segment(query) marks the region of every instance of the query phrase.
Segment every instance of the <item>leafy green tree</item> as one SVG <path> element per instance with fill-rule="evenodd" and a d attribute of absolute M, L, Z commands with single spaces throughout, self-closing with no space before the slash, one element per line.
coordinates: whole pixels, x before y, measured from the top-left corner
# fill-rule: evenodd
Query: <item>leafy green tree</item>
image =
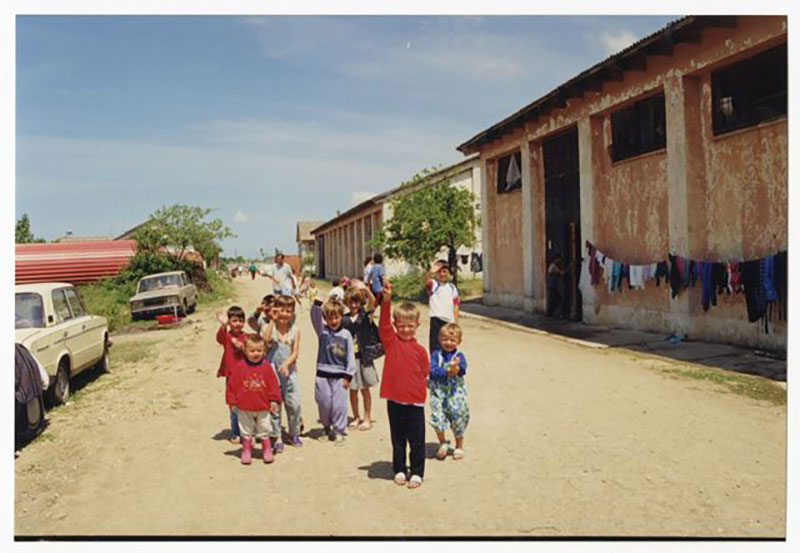
<path fill-rule="evenodd" d="M 436 170 L 424 171 L 405 183 L 398 194 L 390 203 L 392 215 L 378 230 L 372 245 L 390 257 L 401 259 L 425 271 L 436 258 L 442 249 L 446 249 L 451 270 L 457 282 L 456 250 L 462 245 L 469 247 L 475 245 L 475 232 L 481 222 L 476 210 L 477 200 L 470 190 L 449 185 L 452 175 L 431 176 Z M 429 184 L 431 177 L 437 180 Z"/>
<path fill-rule="evenodd" d="M 171 206 L 160 208 L 153 213 L 145 224 L 138 229 L 134 236 L 137 242 L 138 251 L 148 253 L 158 253 L 169 247 L 168 254 L 176 260 L 182 259 L 185 252 L 191 246 L 207 260 L 215 258 L 221 251 L 218 241 L 236 236 L 231 229 L 224 225 L 221 219 L 217 218 L 207 222 L 205 219 L 214 209 L 176 204 Z"/>
<path fill-rule="evenodd" d="M 19 244 L 30 243 L 41 243 L 46 241 L 40 238 L 36 238 L 32 232 L 30 226 L 30 221 L 27 214 L 23 213 L 20 219 L 16 220 L 15 231 L 15 243 Z"/>

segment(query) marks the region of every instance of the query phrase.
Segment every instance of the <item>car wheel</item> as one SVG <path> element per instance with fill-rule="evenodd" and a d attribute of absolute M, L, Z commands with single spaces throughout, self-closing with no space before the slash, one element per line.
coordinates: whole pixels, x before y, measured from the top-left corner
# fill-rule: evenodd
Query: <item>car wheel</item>
<path fill-rule="evenodd" d="M 188 312 L 188 308 L 186 300 L 184 299 L 179 309 L 178 314 L 181 317 L 186 317 Z"/>
<path fill-rule="evenodd" d="M 69 397 L 70 387 L 69 376 L 68 361 L 65 359 L 60 362 L 54 382 L 48 391 L 49 400 L 52 405 L 60 405 L 66 403 Z"/>
<path fill-rule="evenodd" d="M 194 313 L 196 310 L 197 304 L 196 300 L 191 306 L 189 309 L 189 313 Z"/>
<path fill-rule="evenodd" d="M 108 339 L 106 338 L 103 352 L 102 356 L 98 362 L 96 366 L 99 372 L 106 373 L 110 372 L 110 361 L 109 346 Z"/>

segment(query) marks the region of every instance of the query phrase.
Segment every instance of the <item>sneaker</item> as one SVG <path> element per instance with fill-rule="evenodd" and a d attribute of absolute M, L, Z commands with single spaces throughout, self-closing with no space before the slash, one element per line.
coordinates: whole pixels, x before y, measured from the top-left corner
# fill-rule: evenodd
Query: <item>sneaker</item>
<path fill-rule="evenodd" d="M 436 453 L 436 458 L 440 460 L 444 460 L 449 452 L 449 442 L 445 441 L 440 443 L 439 447 Z"/>
<path fill-rule="evenodd" d="M 273 444 L 272 448 L 272 452 L 276 454 L 282 453 L 284 449 L 284 445 L 282 441 L 277 441 Z"/>
<path fill-rule="evenodd" d="M 395 484 L 399 485 L 401 486 L 406 484 L 406 474 L 402 472 L 399 472 L 395 474 L 394 479 Z"/>
<path fill-rule="evenodd" d="M 231 436 L 233 437 L 229 438 L 229 442 L 232 444 L 239 444 L 241 441 L 240 436 Z"/>
<path fill-rule="evenodd" d="M 296 435 L 291 437 L 289 443 L 293 446 L 298 447 L 302 447 L 302 442 L 299 437 L 299 436 Z"/>
<path fill-rule="evenodd" d="M 465 455 L 463 449 L 457 448 L 454 451 L 453 458 L 454 460 L 458 460 L 463 459 Z"/>
<path fill-rule="evenodd" d="M 417 475 L 412 475 L 410 480 L 408 483 L 408 488 L 410 489 L 414 489 L 419 488 L 422 484 L 422 477 L 421 477 Z"/>

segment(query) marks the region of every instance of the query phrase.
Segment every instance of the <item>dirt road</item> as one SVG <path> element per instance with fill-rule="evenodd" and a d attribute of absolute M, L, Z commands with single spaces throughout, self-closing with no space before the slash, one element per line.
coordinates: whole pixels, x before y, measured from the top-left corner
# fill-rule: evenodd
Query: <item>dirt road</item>
<path fill-rule="evenodd" d="M 780 537 L 785 533 L 785 408 L 720 391 L 714 384 L 668 377 L 663 360 L 645 359 L 623 350 L 598 350 L 469 318 L 462 318 L 472 421 L 466 435 L 466 459 L 428 460 L 423 488 L 414 491 L 393 485 L 385 401 L 376 400 L 376 425 L 368 432 L 352 431 L 343 448 L 305 437 L 303 448 L 289 448 L 272 464 L 240 465 L 238 447 L 227 443 L 227 412 L 223 399 L 223 381 L 214 377 L 222 351 L 215 341 L 214 310 L 202 308 L 179 328 L 114 337 L 112 372 L 87 384 L 69 404 L 49 413 L 49 428 L 15 460 L 15 531 L 17 535 L 354 536 L 643 536 Z M 316 342 L 306 308 L 299 316 L 302 331 L 299 371 L 306 432 L 318 430 L 313 392 Z M 250 309 L 270 287 L 266 280 L 237 280 L 235 302 Z M 427 428 L 428 453 L 435 451 L 435 434 Z M 417 332 L 422 344 L 427 344 L 427 322 Z"/>

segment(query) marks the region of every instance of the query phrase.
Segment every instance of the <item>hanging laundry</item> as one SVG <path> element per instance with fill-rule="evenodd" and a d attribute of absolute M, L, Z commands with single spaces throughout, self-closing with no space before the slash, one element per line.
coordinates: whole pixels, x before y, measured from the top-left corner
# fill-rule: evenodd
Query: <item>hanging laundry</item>
<path fill-rule="evenodd" d="M 679 257 L 669 254 L 670 267 L 669 270 L 669 282 L 671 290 L 671 296 L 674 300 L 681 288 L 682 278 L 679 266 Z"/>
<path fill-rule="evenodd" d="M 505 182 L 505 190 L 511 190 L 513 186 L 517 181 L 521 179 L 521 173 L 519 168 L 517 165 L 516 160 L 514 155 L 512 155 L 510 161 L 506 175 Z"/>
<path fill-rule="evenodd" d="M 787 268 L 788 255 L 786 251 L 776 253 L 774 265 L 774 286 L 777 294 L 778 310 L 778 316 L 779 320 L 787 320 L 788 295 Z"/>
<path fill-rule="evenodd" d="M 699 269 L 701 285 L 701 304 L 704 311 L 708 311 L 711 301 L 711 297 L 713 293 L 713 288 L 711 280 L 711 264 L 707 262 L 701 261 L 699 262 Z"/>
<path fill-rule="evenodd" d="M 629 267 L 630 275 L 629 281 L 632 288 L 640 289 L 644 289 L 644 281 L 643 276 L 644 266 L 636 265 L 632 265 Z"/>
<path fill-rule="evenodd" d="M 619 261 L 613 261 L 612 278 L 612 282 L 611 286 L 610 291 L 616 290 L 621 291 L 621 277 L 622 263 Z"/>
<path fill-rule="evenodd" d="M 681 265 L 682 287 L 687 289 L 691 282 L 690 261 L 688 258 L 681 258 Z"/>
<path fill-rule="evenodd" d="M 631 288 L 630 282 L 629 271 L 629 265 L 622 263 L 621 267 L 620 276 L 620 283 L 618 289 L 621 293 L 623 287 L 622 280 L 626 280 L 628 283 L 628 288 Z"/>
<path fill-rule="evenodd" d="M 597 258 L 597 251 L 591 243 L 587 241 L 586 245 L 588 249 L 588 269 L 590 277 L 590 283 L 594 285 L 598 284 L 602 275 L 602 268 Z"/>
<path fill-rule="evenodd" d="M 665 261 L 661 261 L 656 264 L 656 268 L 654 273 L 654 277 L 656 281 L 656 286 L 660 286 L 660 279 L 663 278 L 667 281 L 669 281 L 669 264 Z"/>
<path fill-rule="evenodd" d="M 728 291 L 727 285 L 728 279 L 725 264 L 720 262 L 715 262 L 712 264 L 711 277 L 712 283 L 714 287 L 713 305 L 716 305 L 716 296 L 724 293 Z"/>
<path fill-rule="evenodd" d="M 477 253 L 473 252 L 471 256 L 470 268 L 473 273 L 482 272 L 482 254 Z"/>
<path fill-rule="evenodd" d="M 740 270 L 740 262 L 736 261 L 730 262 L 729 279 L 729 285 L 733 293 L 739 293 L 743 290 L 741 289 Z"/>
<path fill-rule="evenodd" d="M 690 260 L 688 264 L 689 281 L 688 284 L 690 286 L 694 286 L 699 277 L 699 266 L 697 261 Z"/>
<path fill-rule="evenodd" d="M 761 278 L 761 260 L 742 261 L 739 265 L 741 281 L 745 293 L 748 317 L 749 322 L 754 322 L 763 317 L 766 311 L 766 296 Z"/>
<path fill-rule="evenodd" d="M 613 275 L 614 261 L 610 258 L 607 255 L 604 260 L 604 276 L 609 292 L 613 290 Z"/>

